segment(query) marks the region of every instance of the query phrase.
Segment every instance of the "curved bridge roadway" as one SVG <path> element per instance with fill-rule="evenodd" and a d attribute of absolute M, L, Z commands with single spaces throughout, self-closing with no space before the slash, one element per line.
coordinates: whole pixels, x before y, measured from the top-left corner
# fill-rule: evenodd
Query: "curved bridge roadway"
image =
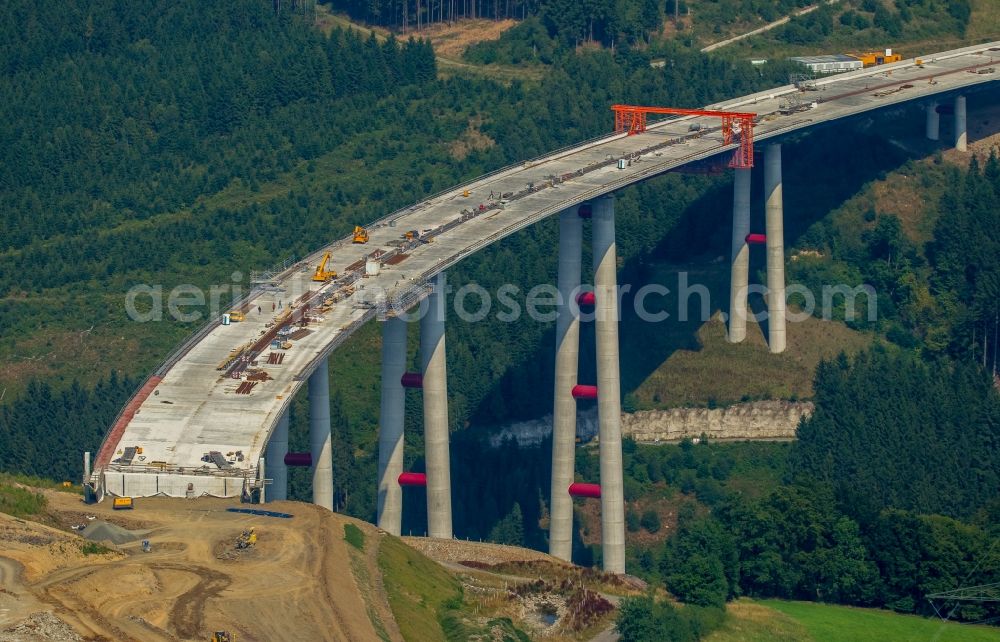
<path fill-rule="evenodd" d="M 396 212 L 368 226 L 370 243 L 355 246 L 348 237 L 324 248 L 254 289 L 245 301 L 246 321 L 229 325 L 209 324 L 183 345 L 154 373 L 113 424 L 96 458 L 93 478 L 99 493 L 239 496 L 246 482 L 252 484 L 271 431 L 308 375 L 352 332 L 384 310 L 386 299 L 403 310 L 427 295 L 428 279 L 483 247 L 569 207 L 676 168 L 736 148 L 722 143 L 719 118 L 682 117 L 653 124 L 640 135 L 614 134 L 485 176 Z M 714 105 L 708 109 L 749 111 L 758 114 L 755 137 L 758 142 L 876 109 L 963 92 L 1000 81 L 1000 72 L 992 72 L 994 58 L 1000 59 L 1000 41 L 922 57 L 922 66 L 911 60 L 818 80 L 812 92 L 787 86 Z M 268 364 L 268 335 L 284 322 L 298 330 L 297 318 L 309 309 L 308 333 L 296 339 L 280 364 Z M 271 377 L 251 387 L 235 377 L 247 366 L 238 349 L 258 346 L 257 367 Z M 326 250 L 332 251 L 332 266 L 340 278 L 324 284 L 312 281 L 312 272 Z M 201 459 L 209 451 L 243 454 L 224 471 Z M 376 250 L 386 251 L 379 274 L 363 278 L 366 257 Z M 782 109 L 795 94 L 816 107 L 790 113 Z M 400 240 L 408 229 L 423 232 L 432 242 Z M 141 448 L 127 466 L 119 460 L 129 446 Z M 619 158 L 632 160 L 619 169 Z"/>

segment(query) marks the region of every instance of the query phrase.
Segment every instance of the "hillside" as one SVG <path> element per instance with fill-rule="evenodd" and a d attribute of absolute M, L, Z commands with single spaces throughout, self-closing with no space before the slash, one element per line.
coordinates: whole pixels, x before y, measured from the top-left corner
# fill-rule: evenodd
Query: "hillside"
<path fill-rule="evenodd" d="M 758 35 L 734 42 L 712 53 L 717 55 L 776 59 L 784 56 L 832 53 L 854 53 L 891 48 L 910 56 L 910 52 L 945 49 L 965 43 L 982 42 L 996 39 L 1000 33 L 1000 21 L 991 0 L 965 0 L 939 4 L 907 0 L 893 2 L 865 0 L 835 0 L 831 2 L 797 2 L 801 6 L 818 7 L 813 11 L 794 17 L 786 24 Z M 756 19 L 746 22 L 744 14 L 728 12 L 738 18 L 726 17 L 725 3 L 709 2 L 693 2 L 692 30 L 700 43 L 717 42 L 737 33 L 744 33 L 775 19 L 779 12 L 767 9 L 757 14 Z M 706 11 L 696 11 L 700 4 Z"/>
<path fill-rule="evenodd" d="M 674 322 L 651 327 L 627 315 L 622 320 L 630 335 L 642 338 L 623 348 L 623 360 L 644 364 L 638 372 L 649 372 L 642 380 L 633 382 L 631 407 L 638 409 L 676 405 L 721 405 L 754 398 L 806 399 L 813 397 L 813 378 L 818 361 L 836 356 L 841 351 L 851 355 L 885 337 L 886 332 L 897 326 L 892 336 L 899 339 L 897 318 L 885 318 L 881 326 L 846 325 L 839 319 L 810 318 L 788 325 L 789 348 L 783 355 L 768 355 L 764 335 L 756 321 L 749 321 L 747 342 L 737 346 L 726 343 L 724 323 L 717 317 L 702 325 L 696 321 L 699 298 L 693 297 L 689 309 L 690 323 Z M 898 219 L 901 231 L 920 255 L 933 239 L 939 204 L 955 168 L 967 168 L 973 155 L 981 166 L 1000 149 L 1000 107 L 988 104 L 977 107 L 970 122 L 970 155 L 947 149 L 931 153 L 924 142 L 898 130 L 888 131 L 888 145 L 907 152 L 884 171 L 865 178 L 855 192 L 826 202 L 827 212 L 801 210 L 797 199 L 815 193 L 802 187 L 809 170 L 786 182 L 785 199 L 793 199 L 795 211 L 804 214 L 787 241 L 790 260 L 787 269 L 788 284 L 803 283 L 815 291 L 820 284 L 813 274 L 823 272 L 825 279 L 845 275 L 844 256 L 854 256 L 868 241 L 880 216 Z M 689 274 L 692 282 L 702 283 L 709 289 L 713 315 L 725 308 L 728 295 L 728 265 L 718 260 L 694 265 L 650 264 L 650 283 L 672 283 L 680 270 Z M 678 311 L 676 298 L 670 297 L 663 308 L 675 319 Z M 808 154 L 807 147 L 824 143 L 810 141 L 791 152 Z M 732 374 L 723 378 L 715 376 L 722 368 Z M 816 166 L 808 155 L 804 167 Z M 650 359 L 658 361 L 654 368 L 644 363 Z M 796 176 L 796 169 L 789 167 L 788 174 Z M 885 301 L 880 309 L 890 312 Z M 906 318 L 921 314 L 915 311 Z"/>
<path fill-rule="evenodd" d="M 111 510 L 110 502 L 84 507 L 78 497 L 57 493 L 46 493 L 49 505 L 46 517 L 63 526 L 88 523 L 89 515 L 136 531 L 151 542 L 152 553 L 142 553 L 136 540 L 123 546 L 92 544 L 73 533 L 0 515 L 3 557 L 20 565 L 20 578 L 7 576 L 5 599 L 22 613 L 49 611 L 79 635 L 141 640 L 204 639 L 212 630 L 231 630 L 242 639 L 280 639 L 293 631 L 312 639 L 377 640 L 375 620 L 392 624 L 389 606 L 373 587 L 357 581 L 353 572 L 351 552 L 342 534 L 347 520 L 303 504 L 273 505 L 274 510 L 286 510 L 295 516 L 291 520 L 264 518 L 225 512 L 233 503 L 206 499 L 193 503 L 182 500 L 152 499 L 137 503 L 137 509 L 125 515 Z M 246 552 L 235 551 L 232 544 L 243 529 L 256 528 L 259 538 L 257 546 Z M 16 619 L 8 617 L 2 628 L 9 630 Z M 373 534 L 371 527 L 362 524 L 365 533 Z"/>
<path fill-rule="evenodd" d="M 289 639 L 446 641 L 485 640 L 498 632 L 526 640 L 520 629 L 558 641 L 585 639 L 609 626 L 615 607 L 600 595 L 628 594 L 636 589 L 521 548 L 415 539 L 405 543 L 366 524 L 298 502 L 276 502 L 267 508 L 291 516 L 282 518 L 227 512 L 241 505 L 226 500 L 143 498 L 132 512 L 113 512 L 109 501 L 86 507 L 75 494 L 20 486 L 25 492 L 41 494 L 45 508 L 22 520 L 0 512 L 0 640 L 27 640 L 44 630 L 51 640 L 116 639 L 157 640 L 202 640 L 215 630 L 233 631 L 241 641 Z M 70 530 L 70 526 L 100 524 L 102 528 L 119 541 L 91 541 Z M 238 534 L 253 527 L 258 537 L 256 545 L 243 551 L 233 547 Z M 593 613 L 573 612 L 573 603 L 582 599 L 604 607 Z M 559 604 L 553 618 L 541 618 L 539 604 Z M 139 539 L 149 539 L 151 552 L 142 552 Z"/>

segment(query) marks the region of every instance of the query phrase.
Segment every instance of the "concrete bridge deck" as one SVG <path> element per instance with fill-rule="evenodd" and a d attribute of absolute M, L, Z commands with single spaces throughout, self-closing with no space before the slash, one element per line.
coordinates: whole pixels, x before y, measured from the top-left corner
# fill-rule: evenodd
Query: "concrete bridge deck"
<path fill-rule="evenodd" d="M 359 246 L 345 238 L 325 247 L 274 278 L 268 287 L 254 289 L 246 303 L 245 322 L 208 326 L 171 356 L 112 428 L 95 462 L 95 473 L 108 493 L 134 495 L 239 495 L 246 479 L 252 479 L 273 427 L 309 374 L 351 333 L 375 316 L 386 299 L 411 305 L 425 295 L 429 278 L 482 248 L 566 208 L 698 160 L 712 157 L 736 146 L 723 144 L 718 118 L 684 117 L 652 124 L 647 132 L 636 136 L 610 135 L 483 177 L 392 214 L 367 227 L 371 241 Z M 818 80 L 815 91 L 801 92 L 791 85 L 713 105 L 708 108 L 757 112 L 755 139 L 758 143 L 829 122 L 912 101 L 929 101 L 946 94 L 956 95 L 1000 80 L 1000 72 L 992 71 L 994 59 L 1000 57 L 1000 43 L 992 43 L 922 57 L 922 66 L 912 60 Z M 235 392 L 241 382 L 219 369 L 238 347 L 257 341 L 290 305 L 304 296 L 310 299 L 312 314 L 322 317 L 308 324 L 309 333 L 293 342 L 280 365 L 267 365 L 268 348 L 261 351 L 256 368 L 270 376 L 245 395 Z M 376 250 L 406 254 L 397 264 L 382 264 L 380 274 L 362 278 L 365 258 Z M 326 284 L 311 281 L 313 270 L 326 250 L 332 251 L 332 266 L 341 277 Z M 244 455 L 224 470 L 201 459 L 209 450 Z M 795 113 L 781 113 L 792 95 L 818 105 Z M 396 248 L 406 230 L 417 230 L 432 237 L 430 242 L 415 241 Z M 129 466 L 113 463 L 129 445 L 143 449 Z M 315 307 L 336 295 L 340 300 L 321 313 Z M 619 158 L 633 159 L 619 170 Z"/>

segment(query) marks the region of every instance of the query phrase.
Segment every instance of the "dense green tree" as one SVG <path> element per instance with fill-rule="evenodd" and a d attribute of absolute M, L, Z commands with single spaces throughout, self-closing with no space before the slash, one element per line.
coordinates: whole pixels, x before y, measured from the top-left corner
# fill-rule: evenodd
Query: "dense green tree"
<path fill-rule="evenodd" d="M 995 538 L 991 538 L 978 528 L 946 517 L 918 515 L 902 511 L 890 510 L 881 514 L 874 522 L 867 537 L 869 547 L 882 575 L 885 588 L 880 598 L 885 606 L 899 611 L 931 614 L 932 610 L 926 598 L 928 594 L 952 590 L 962 587 L 996 583 L 1000 580 L 1000 549 Z M 977 605 L 960 605 L 969 608 L 967 612 L 957 614 L 972 619 L 985 619 L 999 612 L 994 605 L 985 611 Z"/>
<path fill-rule="evenodd" d="M 499 522 L 496 525 L 491 532 L 489 539 L 495 543 L 516 546 L 524 546 L 524 521 L 519 503 L 515 503 L 510 513 Z"/>
<path fill-rule="evenodd" d="M 330 406 L 333 477 L 334 491 L 334 509 L 341 512 L 347 505 L 352 487 L 352 473 L 355 461 L 352 433 L 346 413 L 343 406 L 343 396 L 338 390 L 331 398 Z"/>
<path fill-rule="evenodd" d="M 655 510 L 650 509 L 643 512 L 641 520 L 641 527 L 651 533 L 657 533 L 661 527 L 661 521 L 659 515 Z"/>
<path fill-rule="evenodd" d="M 963 356 L 970 355 L 995 375 L 998 349 L 996 329 L 1000 312 L 1000 212 L 992 205 L 1000 195 L 1000 159 L 992 153 L 983 169 L 974 157 L 966 173 L 954 172 L 939 207 L 940 214 L 934 232 L 934 239 L 927 250 L 934 268 L 931 281 L 935 294 L 950 313 L 952 331 L 950 347 L 952 352 Z"/>
<path fill-rule="evenodd" d="M 0 471 L 23 473 L 56 480 L 80 480 L 83 473 L 81 455 L 85 450 L 96 454 L 102 438 L 135 386 L 134 380 L 122 378 L 113 372 L 108 378 L 101 380 L 90 390 L 75 381 L 66 389 L 56 392 L 46 383 L 36 380 L 29 383 L 25 394 L 11 404 L 0 407 Z"/>
<path fill-rule="evenodd" d="M 676 533 L 667 541 L 661 561 L 661 574 L 669 590 L 682 601 L 699 606 L 721 606 L 735 593 L 739 576 L 737 550 L 731 538 L 718 521 L 709 517 L 696 517 L 690 509 L 680 513 Z"/>
<path fill-rule="evenodd" d="M 632 508 L 630 507 L 626 509 L 625 520 L 627 530 L 631 533 L 639 532 L 641 525 L 640 515 Z"/>
<path fill-rule="evenodd" d="M 724 610 L 717 608 L 702 608 L 690 605 L 680 610 L 667 602 L 657 601 L 652 597 L 646 596 L 625 598 L 619 606 L 619 612 L 615 623 L 622 642 L 693 642 L 704 638 L 721 625 L 725 618 Z"/>
<path fill-rule="evenodd" d="M 1000 414 L 995 391 L 974 365 L 960 362 L 927 364 L 910 354 L 877 348 L 850 361 L 845 358 L 819 365 L 816 380 L 816 413 L 801 425 L 792 459 L 798 471 L 832 485 L 844 510 L 864 522 L 888 507 L 966 518 L 993 497 L 1000 480 Z M 877 381 L 879 394 L 870 394 Z"/>

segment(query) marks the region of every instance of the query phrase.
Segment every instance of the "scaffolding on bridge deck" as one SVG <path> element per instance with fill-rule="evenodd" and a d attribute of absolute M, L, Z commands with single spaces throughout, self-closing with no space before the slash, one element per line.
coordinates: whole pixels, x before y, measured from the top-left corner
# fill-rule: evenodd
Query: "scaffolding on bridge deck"
<path fill-rule="evenodd" d="M 738 139 L 739 144 L 729 164 L 730 168 L 752 168 L 754 160 L 753 147 L 753 129 L 756 113 L 642 106 L 615 104 L 611 108 L 615 114 L 615 132 L 627 132 L 630 136 L 646 131 L 647 114 L 687 115 L 717 117 L 722 119 L 723 144 L 733 144 Z"/>

